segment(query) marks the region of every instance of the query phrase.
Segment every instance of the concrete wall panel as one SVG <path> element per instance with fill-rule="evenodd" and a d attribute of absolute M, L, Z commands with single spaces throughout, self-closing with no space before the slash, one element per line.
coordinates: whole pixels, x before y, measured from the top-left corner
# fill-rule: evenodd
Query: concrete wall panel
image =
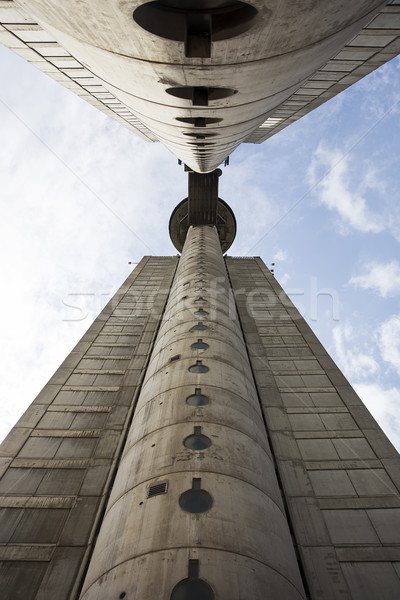
<path fill-rule="evenodd" d="M 238 259 L 226 258 L 227 265 L 234 289 L 241 288 L 242 294 L 238 296 L 237 305 L 270 438 L 272 451 L 277 464 L 289 517 L 294 534 L 310 598 L 317 600 L 380 598 L 395 600 L 399 594 L 400 582 L 397 566 L 400 547 L 396 531 L 400 499 L 397 475 L 400 461 L 397 453 L 348 383 L 262 261 L 258 259 Z M 281 324 L 283 315 L 287 322 Z"/>
<path fill-rule="evenodd" d="M 76 599 L 88 557 L 117 463 L 119 449 L 125 438 L 127 426 L 132 415 L 146 360 L 146 354 L 141 354 L 141 343 L 150 344 L 155 335 L 177 263 L 177 258 L 145 258 L 119 290 L 53 377 L 3 443 L 0 450 L 5 468 L 0 481 L 0 519 L 4 526 L 0 546 L 0 582 L 3 599 L 21 598 L 25 600 Z M 131 297 L 137 295 L 146 300 L 145 307 L 134 305 L 131 309 Z M 136 358 L 142 359 L 135 371 L 129 368 Z M 146 289 L 150 281 L 154 285 L 149 295 Z"/>

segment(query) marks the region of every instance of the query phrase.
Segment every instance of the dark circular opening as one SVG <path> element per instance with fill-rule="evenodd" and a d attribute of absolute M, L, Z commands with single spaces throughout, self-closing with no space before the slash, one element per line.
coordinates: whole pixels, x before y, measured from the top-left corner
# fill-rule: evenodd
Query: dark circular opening
<path fill-rule="evenodd" d="M 191 331 L 206 330 L 208 329 L 208 326 L 207 326 L 201 322 L 198 323 L 198 324 L 191 328 Z"/>
<path fill-rule="evenodd" d="M 179 582 L 174 588 L 171 594 L 170 600 L 214 600 L 214 594 L 212 588 L 204 581 L 196 579 L 186 579 Z"/>
<path fill-rule="evenodd" d="M 176 117 L 176 120 L 180 122 L 189 124 L 193 125 L 197 127 L 204 127 L 207 125 L 219 123 L 222 121 L 222 118 L 217 118 L 197 117 Z"/>
<path fill-rule="evenodd" d="M 181 42 L 184 42 L 186 26 L 191 17 L 195 17 L 197 23 L 211 19 L 212 41 L 218 41 L 232 38 L 245 32 L 253 26 L 258 12 L 256 8 L 246 3 L 233 0 L 227 1 L 216 0 L 212 1 L 208 0 L 184 0 L 180 1 L 166 0 L 160 0 L 141 4 L 133 13 L 133 18 L 136 23 L 148 32 L 163 38 Z"/>
<path fill-rule="evenodd" d="M 186 143 L 189 145 L 194 147 L 193 148 L 193 149 L 198 148 L 208 148 L 215 145 L 217 143 L 215 142 L 208 142 L 206 143 L 202 142 L 202 143 L 191 141 Z"/>
<path fill-rule="evenodd" d="M 230 88 L 206 87 L 202 87 L 198 88 L 190 86 L 185 87 L 181 87 L 177 87 L 169 88 L 166 91 L 168 94 L 181 99 L 188 100 L 192 100 L 196 90 L 200 90 L 207 94 L 208 101 L 213 101 L 222 99 L 233 96 L 238 91 Z"/>
<path fill-rule="evenodd" d="M 205 350 L 209 348 L 209 345 L 201 340 L 199 340 L 191 345 L 191 348 L 194 349 L 200 349 Z"/>
<path fill-rule="evenodd" d="M 191 406 L 202 406 L 206 405 L 210 402 L 209 401 L 208 397 L 202 394 L 195 394 L 188 396 L 186 399 L 186 403 Z"/>
<path fill-rule="evenodd" d="M 202 513 L 210 509 L 213 503 L 211 495 L 206 491 L 202 489 L 190 489 L 185 492 L 180 496 L 179 500 L 179 504 L 181 508 L 187 512 L 194 513 Z"/>
<path fill-rule="evenodd" d="M 192 373 L 205 373 L 209 371 L 209 368 L 201 363 L 201 361 L 197 361 L 195 365 L 191 365 L 188 370 Z"/>
<path fill-rule="evenodd" d="M 197 139 L 204 139 L 217 136 L 217 133 L 211 133 L 205 132 L 200 134 L 193 132 L 183 132 L 183 135 L 196 138 Z"/>
<path fill-rule="evenodd" d="M 208 448 L 211 444 L 211 439 L 206 436 L 202 434 L 192 434 L 184 439 L 183 444 L 188 448 L 194 450 L 202 450 Z"/>

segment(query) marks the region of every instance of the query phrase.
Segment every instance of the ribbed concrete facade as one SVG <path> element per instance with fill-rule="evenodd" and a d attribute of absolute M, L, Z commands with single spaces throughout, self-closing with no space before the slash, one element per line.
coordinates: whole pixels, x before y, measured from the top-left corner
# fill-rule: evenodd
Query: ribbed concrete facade
<path fill-rule="evenodd" d="M 400 17 L 398 1 L 372 0 L 344 0 L 283 2 L 279 0 L 251 0 L 247 2 L 232 0 L 159 0 L 155 2 L 108 0 L 0 0 L 0 40 L 26 59 L 98 108 L 147 140 L 159 140 L 187 165 L 199 173 L 212 172 L 242 141 L 261 142 L 321 104 L 399 53 L 400 46 Z"/>
<path fill-rule="evenodd" d="M 397 599 L 400 593 L 400 456 L 260 258 L 242 259 L 227 258 L 227 264 L 233 287 L 237 292 L 237 305 L 266 422 L 288 512 L 310 596 L 314 600 L 350 599 L 355 600 Z"/>
<path fill-rule="evenodd" d="M 149 356 L 176 268 L 177 257 L 146 257 L 140 263 L 70 354 L 20 420 L 0 447 L 1 467 L 0 490 L 0 586 L 2 598 L 30 600 L 60 600 L 76 598 L 87 566 L 87 562 L 113 479 Z"/>
<path fill-rule="evenodd" d="M 188 595 L 203 600 L 264 600 L 270 598 L 326 600 L 397 600 L 400 587 L 400 461 L 397 453 L 260 258 L 223 258 L 213 226 L 191 228 L 181 257 L 147 257 L 140 263 L 2 445 L 0 579 L 3 598 L 82 600 L 118 598 L 177 600 Z"/>
<path fill-rule="evenodd" d="M 165 313 L 150 361 L 129 436 L 83 590 L 82 600 L 118 597 L 120 593 L 145 600 L 156 597 L 169 598 L 176 585 L 180 585 L 187 595 L 172 595 L 172 598 L 263 598 L 267 587 L 272 598 L 304 599 L 301 580 L 245 345 L 231 294 L 216 228 L 212 226 L 190 227 Z M 207 583 L 214 596 L 195 596 L 195 592 L 201 581 Z M 197 561 L 198 575 L 190 578 L 189 561 Z M 164 485 L 165 491 L 149 498 L 149 491 Z"/>

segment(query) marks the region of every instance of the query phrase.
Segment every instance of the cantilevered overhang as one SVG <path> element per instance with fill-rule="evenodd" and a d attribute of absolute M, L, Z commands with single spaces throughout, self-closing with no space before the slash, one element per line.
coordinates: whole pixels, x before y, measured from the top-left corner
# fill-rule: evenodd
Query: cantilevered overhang
<path fill-rule="evenodd" d="M 197 172 L 211 172 L 243 141 L 260 142 L 335 94 L 398 53 L 400 7 L 397 0 L 387 7 L 381 0 L 301 0 L 294 2 L 252 0 L 244 8 L 231 0 L 161 0 L 157 3 L 116 0 L 17 0 L 13 2 L 0 0 L 1 41 L 66 85 L 146 139 L 161 141 L 179 158 Z M 207 7 L 200 20 L 196 17 L 201 7 Z M 209 31 L 203 31 L 201 23 L 211 23 Z M 233 10 L 238 10 L 239 21 L 234 23 Z M 177 13 L 179 17 L 175 28 L 170 26 Z M 201 36 L 210 38 L 209 49 Z M 186 23 L 186 34 L 181 26 Z"/>
<path fill-rule="evenodd" d="M 400 53 L 400 0 L 393 0 L 383 7 L 376 17 L 357 34 L 341 51 L 314 74 L 288 99 L 271 112 L 267 118 L 245 141 L 252 143 L 261 143 L 303 116 L 344 90 L 396 56 Z"/>

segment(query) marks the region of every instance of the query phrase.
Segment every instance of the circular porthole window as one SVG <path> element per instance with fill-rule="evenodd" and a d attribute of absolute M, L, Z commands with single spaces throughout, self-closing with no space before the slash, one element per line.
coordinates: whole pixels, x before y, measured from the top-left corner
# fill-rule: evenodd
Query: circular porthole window
<path fill-rule="evenodd" d="M 232 0 L 159 0 L 145 3 L 136 8 L 133 14 L 134 21 L 145 30 L 160 37 L 176 41 L 184 42 L 187 30 L 197 33 L 210 32 L 212 41 L 218 41 L 232 38 L 245 32 L 253 26 L 258 13 L 257 9 L 253 6 L 243 2 Z"/>
<path fill-rule="evenodd" d="M 229 88 L 207 87 L 188 87 L 183 86 L 179 87 L 168 88 L 166 91 L 168 94 L 181 99 L 188 100 L 192 100 L 196 97 L 196 93 L 200 94 L 202 92 L 206 96 L 208 101 L 215 101 L 227 98 L 233 96 L 236 92 L 236 90 Z"/>
<path fill-rule="evenodd" d="M 206 490 L 200 489 L 191 489 L 186 491 L 180 496 L 179 500 L 179 504 L 182 509 L 187 512 L 194 513 L 202 513 L 208 511 L 212 507 L 213 501 L 211 496 Z"/>
<path fill-rule="evenodd" d="M 192 450 L 196 450 L 198 451 L 206 449 L 211 446 L 211 442 L 210 438 L 202 434 L 197 434 L 195 433 L 185 438 L 183 442 L 184 446 Z"/>
<path fill-rule="evenodd" d="M 198 339 L 196 343 L 191 344 L 191 349 L 196 349 L 205 350 L 209 348 L 209 344 L 205 343 L 202 339 Z"/>
<path fill-rule="evenodd" d="M 209 371 L 209 368 L 205 365 L 203 365 L 201 360 L 197 360 L 196 363 L 196 364 L 190 366 L 188 370 L 192 373 L 205 373 Z"/>
<path fill-rule="evenodd" d="M 201 322 L 198 322 L 198 324 L 192 327 L 191 330 L 192 331 L 203 331 L 208 329 L 208 326 Z"/>
<path fill-rule="evenodd" d="M 220 123 L 222 120 L 222 118 L 202 117 L 176 117 L 176 120 L 183 123 L 193 125 L 196 127 L 205 127 L 208 125 Z"/>
<path fill-rule="evenodd" d="M 191 395 L 186 398 L 186 403 L 191 406 L 203 406 L 208 404 L 209 400 L 207 396 L 201 393 L 201 392 L 200 388 L 196 388 L 195 394 Z"/>
<path fill-rule="evenodd" d="M 184 579 L 177 584 L 174 588 L 171 595 L 171 600 L 214 600 L 214 594 L 212 588 L 205 582 L 199 579 Z"/>

